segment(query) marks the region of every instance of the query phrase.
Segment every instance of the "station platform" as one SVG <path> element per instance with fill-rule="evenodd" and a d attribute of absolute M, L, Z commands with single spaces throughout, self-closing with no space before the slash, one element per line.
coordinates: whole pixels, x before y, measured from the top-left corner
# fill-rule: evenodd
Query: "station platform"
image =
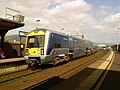
<path fill-rule="evenodd" d="M 108 71 L 108 72 L 100 87 L 99 89 L 102 90 L 119 90 L 120 88 L 120 53 L 116 52 L 115 53 L 115 57 L 113 62 L 109 70 Z"/>
<path fill-rule="evenodd" d="M 0 59 L 0 75 L 3 74 L 12 72 L 22 69 L 27 68 L 27 66 L 26 62 L 23 57 L 19 57 L 21 58 L 14 58 L 4 59 Z"/>
<path fill-rule="evenodd" d="M 23 61 L 25 59 L 22 57 L 20 58 L 14 58 L 4 59 L 0 59 L 0 64 L 5 63 L 7 63 L 19 61 Z"/>
<path fill-rule="evenodd" d="M 120 89 L 120 84 L 119 86 L 120 80 L 120 54 L 116 53 L 112 51 L 110 53 L 96 62 L 92 64 L 83 70 L 79 72 L 71 77 L 65 80 L 59 84 L 49 90 L 116 90 Z"/>

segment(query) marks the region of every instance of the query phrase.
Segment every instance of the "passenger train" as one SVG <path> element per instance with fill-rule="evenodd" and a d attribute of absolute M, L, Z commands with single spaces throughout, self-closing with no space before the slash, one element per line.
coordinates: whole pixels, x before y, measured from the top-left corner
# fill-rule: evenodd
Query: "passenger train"
<path fill-rule="evenodd" d="M 58 32 L 47 29 L 36 29 L 38 30 L 34 30 L 30 32 L 29 32 L 26 38 L 26 55 L 24 57 L 29 67 L 35 68 L 40 65 L 46 64 L 50 64 L 50 63 L 54 65 L 58 64 L 59 62 L 68 61 L 70 59 L 71 59 L 82 56 L 87 55 L 90 53 L 88 52 L 87 51 L 88 48 L 92 48 L 93 46 L 92 42 L 78 38 Z"/>

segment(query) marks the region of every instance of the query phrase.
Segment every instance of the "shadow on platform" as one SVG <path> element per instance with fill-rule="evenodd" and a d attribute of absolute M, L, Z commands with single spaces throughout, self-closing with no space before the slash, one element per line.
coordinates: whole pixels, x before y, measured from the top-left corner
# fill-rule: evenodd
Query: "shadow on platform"
<path fill-rule="evenodd" d="M 86 80 L 86 78 L 92 74 L 92 71 L 93 73 L 96 69 L 91 68 L 87 68 L 79 72 L 73 76 L 67 79 L 61 78 L 57 76 L 55 76 L 42 82 L 37 83 L 34 87 L 32 86 L 28 88 L 24 89 L 25 90 L 29 90 L 27 89 L 32 90 L 76 90 L 76 87 L 77 89 L 79 85 L 85 80 Z M 116 90 L 120 89 L 120 84 L 119 86 L 120 80 L 120 72 L 116 71 L 108 71 L 107 77 L 105 78 L 103 82 L 101 88 L 100 86 L 100 90 L 113 90 L 117 89 Z M 91 88 L 91 90 L 94 90 L 95 87 L 99 81 L 98 80 Z M 81 88 L 79 87 L 80 90 L 82 89 L 83 90 L 87 90 L 83 88 Z M 99 71 L 101 71 L 100 68 Z M 97 79 L 99 80 L 101 78 Z"/>
<path fill-rule="evenodd" d="M 110 70 L 109 72 L 108 70 L 108 73 L 102 84 L 100 88 L 100 90 L 119 90 L 120 88 L 120 72 L 118 71 L 114 71 Z"/>

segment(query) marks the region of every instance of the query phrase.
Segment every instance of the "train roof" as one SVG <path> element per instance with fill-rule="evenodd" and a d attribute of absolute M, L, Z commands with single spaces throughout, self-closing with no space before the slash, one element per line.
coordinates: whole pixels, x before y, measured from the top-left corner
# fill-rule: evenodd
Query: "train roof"
<path fill-rule="evenodd" d="M 34 30 L 33 30 L 30 32 L 28 33 L 30 33 L 36 30 L 41 30 L 45 32 L 48 31 L 52 33 L 54 33 L 66 36 L 77 39 L 79 39 L 83 40 L 83 39 L 73 36 L 71 36 L 71 35 L 60 32 L 53 30 L 42 28 L 38 28 Z M 84 40 L 87 41 L 89 40 Z"/>
<path fill-rule="evenodd" d="M 28 33 L 30 33 L 37 30 L 41 30 L 45 32 L 48 31 L 52 33 L 56 33 L 59 34 L 68 36 L 64 33 L 55 31 L 56 30 L 52 30 L 43 28 L 38 28 L 34 30 L 33 30 L 30 32 Z"/>

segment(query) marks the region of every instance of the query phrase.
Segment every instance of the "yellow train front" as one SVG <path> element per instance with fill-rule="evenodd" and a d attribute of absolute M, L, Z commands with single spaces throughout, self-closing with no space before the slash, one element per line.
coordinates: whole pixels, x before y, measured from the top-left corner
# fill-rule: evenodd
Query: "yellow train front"
<path fill-rule="evenodd" d="M 29 33 L 28 34 L 26 40 L 26 55 L 24 57 L 26 61 L 27 62 L 29 67 L 35 68 L 39 65 L 44 64 L 46 64 L 53 61 L 53 58 L 49 56 L 51 55 L 47 55 L 48 53 L 47 54 L 48 49 L 48 45 L 50 32 L 45 29 L 40 29 L 42 30 L 34 30 Z M 51 49 L 50 47 L 49 50 Z"/>
<path fill-rule="evenodd" d="M 52 63 L 54 65 L 58 64 L 57 63 L 65 61 L 65 62 L 69 60 L 70 59 L 86 55 L 86 47 L 92 47 L 92 43 L 88 41 L 80 39 L 80 38 L 73 37 L 65 34 L 50 30 L 46 29 L 40 29 L 38 30 L 34 30 L 29 33 L 28 34 L 26 40 L 26 55 L 24 57 L 26 61 L 27 62 L 29 67 L 35 68 L 40 65 Z"/>

